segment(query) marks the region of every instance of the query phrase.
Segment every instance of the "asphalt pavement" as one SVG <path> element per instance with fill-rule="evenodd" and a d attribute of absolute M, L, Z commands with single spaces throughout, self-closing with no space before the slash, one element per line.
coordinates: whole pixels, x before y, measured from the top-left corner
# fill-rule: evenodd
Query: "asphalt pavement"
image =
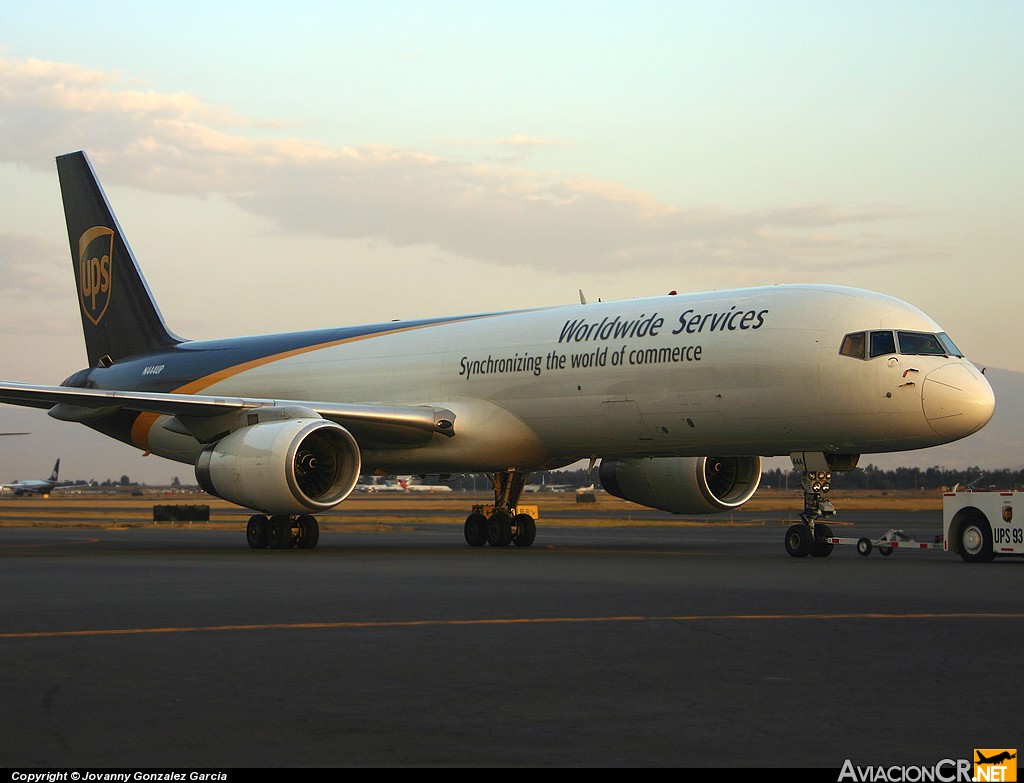
<path fill-rule="evenodd" d="M 130 528 L 0 527 L 0 766 L 11 768 L 658 767 L 762 767 L 840 769 L 845 765 L 926 765 L 972 757 L 973 748 L 1018 747 L 1023 735 L 1015 694 L 1024 683 L 1016 653 L 1024 631 L 1021 558 L 974 566 L 940 550 L 899 549 L 887 558 L 839 545 L 830 557 L 793 559 L 783 549 L 784 518 L 755 524 L 620 527 L 540 526 L 533 548 L 468 547 L 459 524 L 391 525 L 376 529 L 324 530 L 316 550 L 249 550 L 242 531 L 150 525 Z M 862 511 L 838 535 L 875 537 L 893 526 L 934 534 L 935 520 Z"/>

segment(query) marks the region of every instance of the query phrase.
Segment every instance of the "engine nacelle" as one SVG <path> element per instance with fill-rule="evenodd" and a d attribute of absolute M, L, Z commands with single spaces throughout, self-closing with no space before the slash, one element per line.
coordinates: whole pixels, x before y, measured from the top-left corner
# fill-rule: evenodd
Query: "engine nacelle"
<path fill-rule="evenodd" d="M 605 490 L 616 496 L 645 506 L 675 513 L 716 513 L 736 509 L 752 497 L 761 479 L 762 464 L 759 456 L 747 457 L 691 457 L 615 458 L 602 460 L 599 472 L 600 481 Z"/>
<path fill-rule="evenodd" d="M 319 418 L 296 418 L 255 424 L 235 430 L 202 452 L 196 463 L 195 473 L 200 486 L 208 493 L 240 505 L 270 514 L 297 514 L 328 510 L 344 500 L 352 491 L 357 483 L 361 467 L 360 451 L 354 437 L 341 425 Z"/>

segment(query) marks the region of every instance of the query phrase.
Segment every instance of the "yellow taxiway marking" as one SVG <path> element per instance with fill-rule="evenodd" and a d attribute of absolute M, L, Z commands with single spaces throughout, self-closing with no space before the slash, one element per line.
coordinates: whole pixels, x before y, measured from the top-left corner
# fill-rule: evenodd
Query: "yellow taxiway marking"
<path fill-rule="evenodd" d="M 746 614 L 580 617 L 393 621 L 353 621 L 166 627 L 20 632 L 0 633 L 0 639 L 188 633 L 239 631 L 379 628 L 403 628 L 420 627 L 549 624 L 681 622 L 716 621 L 857 620 L 898 620 L 937 619 L 941 620 L 1012 619 L 1024 619 L 1024 612 L 1004 613 L 980 613 L 846 613 L 774 614 L 752 615 Z"/>

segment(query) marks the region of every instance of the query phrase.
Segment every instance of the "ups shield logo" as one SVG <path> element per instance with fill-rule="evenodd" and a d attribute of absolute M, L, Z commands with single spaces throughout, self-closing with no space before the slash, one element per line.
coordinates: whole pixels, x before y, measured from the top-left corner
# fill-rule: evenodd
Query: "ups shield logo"
<path fill-rule="evenodd" d="M 83 233 L 79 240 L 79 267 L 78 271 L 80 302 L 84 314 L 95 325 L 99 325 L 109 306 L 112 290 L 112 272 L 114 237 L 113 230 L 97 225 Z"/>
<path fill-rule="evenodd" d="M 1002 507 L 1002 518 L 1004 522 L 1008 523 L 1012 522 L 1013 516 L 1013 512 L 1012 507 L 1007 505 Z"/>

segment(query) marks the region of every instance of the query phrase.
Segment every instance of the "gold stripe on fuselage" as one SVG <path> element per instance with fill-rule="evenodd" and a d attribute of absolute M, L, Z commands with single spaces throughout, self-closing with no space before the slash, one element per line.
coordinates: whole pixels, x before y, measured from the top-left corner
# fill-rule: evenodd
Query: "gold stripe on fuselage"
<path fill-rule="evenodd" d="M 435 326 L 442 326 L 493 317 L 497 315 L 507 315 L 508 313 L 469 316 L 434 322 L 400 327 L 383 331 L 361 334 L 321 343 L 301 347 L 262 357 L 218 370 L 189 382 L 171 391 L 175 394 L 198 394 L 217 383 L 244 372 L 285 359 L 319 350 L 379 337 L 385 337 Z M 143 412 L 137 416 L 131 428 L 130 437 L 132 444 L 143 451 L 150 452 L 149 433 L 162 414 Z"/>

